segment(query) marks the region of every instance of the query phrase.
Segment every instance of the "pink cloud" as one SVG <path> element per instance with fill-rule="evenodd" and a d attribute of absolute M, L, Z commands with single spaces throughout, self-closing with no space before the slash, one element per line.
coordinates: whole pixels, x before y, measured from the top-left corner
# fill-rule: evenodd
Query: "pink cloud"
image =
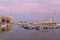
<path fill-rule="evenodd" d="M 48 12 L 52 13 L 55 12 L 59 12 L 60 8 L 60 0 L 43 0 L 45 1 L 41 0 L 0 0 L 0 11 L 3 10 L 1 11 L 10 12 L 29 12 L 42 13 L 50 13 Z"/>

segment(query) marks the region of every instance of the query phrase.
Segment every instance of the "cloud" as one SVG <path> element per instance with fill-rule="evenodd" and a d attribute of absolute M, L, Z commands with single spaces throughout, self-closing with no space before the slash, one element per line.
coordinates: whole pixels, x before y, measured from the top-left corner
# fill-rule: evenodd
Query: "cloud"
<path fill-rule="evenodd" d="M 3 10 L 1 11 L 8 12 L 30 12 L 43 13 L 50 13 L 48 12 L 52 13 L 55 12 L 59 12 L 60 8 L 60 0 L 0 0 L 0 11 Z"/>

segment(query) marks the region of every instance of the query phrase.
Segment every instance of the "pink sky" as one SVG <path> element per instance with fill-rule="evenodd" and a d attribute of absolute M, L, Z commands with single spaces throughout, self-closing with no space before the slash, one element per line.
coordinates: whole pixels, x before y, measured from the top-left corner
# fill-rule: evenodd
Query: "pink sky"
<path fill-rule="evenodd" d="M 0 15 L 10 15 L 11 13 L 14 15 L 14 20 L 27 20 L 27 21 L 31 21 L 32 20 L 34 21 L 34 20 L 37 21 L 37 20 L 40 20 L 40 18 L 41 16 L 45 17 L 46 15 L 55 13 L 60 16 L 60 0 L 0 0 Z M 19 19 L 20 17 L 21 19 Z M 15 16 L 16 16 L 16 17 Z M 17 17 L 18 16 L 18 17 Z M 58 18 L 58 17 L 57 17 Z M 16 19 L 17 18 L 17 19 Z"/>
<path fill-rule="evenodd" d="M 60 0 L 0 0 L 0 12 L 28 12 L 41 13 L 39 14 L 44 13 L 42 14 L 47 13 L 56 13 L 54 12 L 59 13 L 60 11 L 59 12 L 60 8 Z"/>

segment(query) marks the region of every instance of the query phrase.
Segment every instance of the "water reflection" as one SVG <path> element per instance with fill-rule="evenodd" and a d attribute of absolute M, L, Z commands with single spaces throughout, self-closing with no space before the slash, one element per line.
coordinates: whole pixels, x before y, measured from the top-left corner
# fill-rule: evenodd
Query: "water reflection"
<path fill-rule="evenodd" d="M 60 40 L 60 29 L 56 29 L 46 30 L 48 29 L 42 30 L 30 30 L 22 28 L 16 27 L 19 25 L 13 25 L 12 30 L 12 32 L 10 33 L 0 34 L 0 40 Z"/>

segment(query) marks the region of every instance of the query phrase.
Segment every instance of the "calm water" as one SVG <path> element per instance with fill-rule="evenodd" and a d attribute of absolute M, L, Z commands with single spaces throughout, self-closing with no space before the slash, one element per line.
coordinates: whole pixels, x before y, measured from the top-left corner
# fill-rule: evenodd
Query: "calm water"
<path fill-rule="evenodd" d="M 52 30 L 48 31 L 50 30 L 39 30 L 41 31 L 37 30 L 29 30 L 17 27 L 18 26 L 13 26 L 12 29 L 13 27 L 13 32 L 11 33 L 0 34 L 0 40 L 60 40 L 60 29 L 56 29 Z"/>

